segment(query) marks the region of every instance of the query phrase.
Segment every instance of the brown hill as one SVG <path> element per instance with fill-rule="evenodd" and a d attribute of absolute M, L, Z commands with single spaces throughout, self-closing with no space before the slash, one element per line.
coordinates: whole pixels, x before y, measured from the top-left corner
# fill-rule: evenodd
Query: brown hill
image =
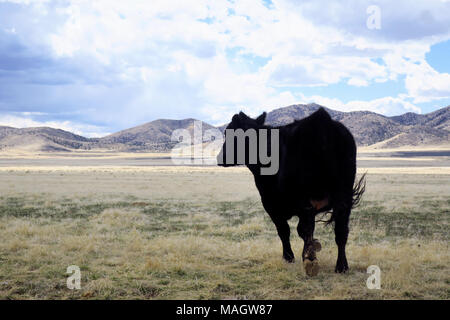
<path fill-rule="evenodd" d="M 390 118 L 382 115 L 367 111 L 343 112 L 325 108 L 332 118 L 341 122 L 348 127 L 353 134 L 358 145 L 370 145 L 390 138 L 402 132 L 403 126 Z M 307 105 L 294 105 L 282 108 L 269 112 L 266 121 L 270 125 L 282 125 L 290 123 L 297 119 L 300 119 L 309 115 L 322 106 L 315 104 L 309 104 Z"/>
<path fill-rule="evenodd" d="M 423 115 L 412 113 L 406 113 L 400 116 L 389 117 L 372 112 L 366 111 L 342 112 L 326 108 L 332 118 L 341 122 L 348 127 L 354 136 L 358 145 L 370 145 L 399 136 L 398 138 L 392 140 L 386 147 L 406 145 L 437 144 L 448 143 L 448 133 L 450 129 L 450 105 L 431 113 Z M 294 105 L 274 110 L 268 113 L 266 123 L 270 125 L 283 125 L 305 117 L 306 117 L 322 106 L 315 104 L 309 104 L 307 105 Z"/>
<path fill-rule="evenodd" d="M 192 137 L 195 123 L 201 127 L 203 132 L 214 127 L 204 122 L 193 119 L 176 120 L 160 119 L 142 125 L 121 131 L 102 138 L 90 139 L 63 130 L 44 127 L 19 129 L 10 127 L 0 126 L 0 150 L 19 149 L 34 151 L 67 151 L 78 149 L 102 148 L 111 150 L 130 151 L 169 151 L 178 141 L 171 141 L 172 133 L 178 129 L 186 129 Z M 431 113 L 425 114 L 406 113 L 399 116 L 389 117 L 367 111 L 342 112 L 325 108 L 335 120 L 340 121 L 348 127 L 353 134 L 358 145 L 371 145 L 376 144 L 380 147 L 397 147 L 407 145 L 431 145 L 448 144 L 450 139 L 450 105 Z M 273 110 L 267 114 L 266 123 L 275 126 L 287 124 L 307 116 L 317 110 L 320 106 L 316 104 L 294 105 Z M 217 128 L 223 130 L 226 124 Z M 192 141 L 197 143 L 206 141 Z"/>
<path fill-rule="evenodd" d="M 407 125 L 418 126 L 416 125 L 432 127 L 437 129 L 441 129 L 450 130 L 450 106 L 446 107 L 427 114 L 421 115 L 413 113 L 406 113 L 402 115 L 392 117 L 393 120 L 404 125 Z"/>
<path fill-rule="evenodd" d="M 450 131 L 443 129 L 438 129 L 426 126 L 412 126 L 410 128 L 388 140 L 380 142 L 377 148 L 394 148 L 404 146 L 413 146 L 438 145 L 448 143 L 450 142 Z"/>
<path fill-rule="evenodd" d="M 21 149 L 31 151 L 69 151 L 73 149 L 90 149 L 91 140 L 64 130 L 45 127 L 36 127 L 19 129 L 10 127 L 0 126 L 0 150 Z"/>
<path fill-rule="evenodd" d="M 198 130 L 202 130 L 202 135 L 206 130 L 214 128 L 214 127 L 204 122 L 191 118 L 181 120 L 159 119 L 145 124 L 121 131 L 99 139 L 95 145 L 101 147 L 131 151 L 146 150 L 167 150 L 177 143 L 177 141 L 171 141 L 172 133 L 178 129 L 186 129 L 193 138 L 194 136 L 194 126 L 197 125 Z"/>

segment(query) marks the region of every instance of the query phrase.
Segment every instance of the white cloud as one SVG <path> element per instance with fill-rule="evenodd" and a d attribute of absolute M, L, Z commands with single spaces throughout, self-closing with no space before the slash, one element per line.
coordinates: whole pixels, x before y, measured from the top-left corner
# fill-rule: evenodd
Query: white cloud
<path fill-rule="evenodd" d="M 427 65 L 426 67 L 417 68 L 420 70 L 408 73 L 408 74 L 405 80 L 405 85 L 408 91 L 409 95 L 413 98 L 415 103 L 427 102 L 446 98 L 450 98 L 450 74 L 446 73 L 439 73 Z"/>
<path fill-rule="evenodd" d="M 391 74 L 391 78 L 396 78 L 401 75 L 405 75 L 405 87 L 408 92 L 408 96 L 413 99 L 415 103 L 428 102 L 434 100 L 444 99 L 450 97 L 450 74 L 446 73 L 440 73 L 433 69 L 422 57 L 409 58 L 402 55 L 390 54 L 383 57 Z"/>
<path fill-rule="evenodd" d="M 8 33 L 31 47 L 49 51 L 56 64 L 64 62 L 67 81 L 74 81 L 80 88 L 80 96 L 92 94 L 92 101 L 82 98 L 69 104 L 84 110 L 89 108 L 87 122 L 105 118 L 126 127 L 157 117 L 186 117 L 203 114 L 206 119 L 218 123 L 227 121 L 229 116 L 240 109 L 256 114 L 263 110 L 295 103 L 302 99 L 301 87 L 324 86 L 343 82 L 350 86 L 367 87 L 375 83 L 404 78 L 408 100 L 398 97 L 387 97 L 373 100 L 343 103 L 334 97 L 308 97 L 307 100 L 333 107 L 351 110 L 358 108 L 391 114 L 407 111 L 421 111 L 414 103 L 443 99 L 450 96 L 450 75 L 433 70 L 425 61 L 425 55 L 433 44 L 450 38 L 450 6 L 440 1 L 418 1 L 413 7 L 406 1 L 391 2 L 379 1 L 383 21 L 381 30 L 366 29 L 367 7 L 372 1 L 353 1 L 333 2 L 274 0 L 270 10 L 260 2 L 245 0 L 232 2 L 209 0 L 150 1 L 88 0 L 67 1 L 67 6 L 57 2 L 47 5 L 45 1 L 17 1 L 35 9 L 0 26 L 2 30 L 15 30 Z M 58 93 L 65 90 L 53 89 L 48 102 L 63 109 L 66 96 Z M 32 80 L 40 81 L 59 76 L 58 72 L 47 71 L 46 75 Z M 252 68 L 245 66 L 257 58 L 265 58 L 267 62 Z M 229 57 L 234 49 L 238 58 Z M 70 99 L 77 100 L 76 94 L 71 94 Z M 417 25 L 410 24 L 415 18 Z"/>
<path fill-rule="evenodd" d="M 420 108 L 404 99 L 406 97 L 386 97 L 367 101 L 359 100 L 350 101 L 345 103 L 338 99 L 319 96 L 310 96 L 308 97 L 302 96 L 300 102 L 301 103 L 310 103 L 314 102 L 321 105 L 337 110 L 347 112 L 364 110 L 379 113 L 390 116 L 402 114 L 408 112 L 422 113 Z"/>
<path fill-rule="evenodd" d="M 364 86 L 368 86 L 368 81 L 364 79 L 353 77 L 354 78 L 350 78 L 347 82 L 347 84 L 354 86 L 360 87 Z"/>

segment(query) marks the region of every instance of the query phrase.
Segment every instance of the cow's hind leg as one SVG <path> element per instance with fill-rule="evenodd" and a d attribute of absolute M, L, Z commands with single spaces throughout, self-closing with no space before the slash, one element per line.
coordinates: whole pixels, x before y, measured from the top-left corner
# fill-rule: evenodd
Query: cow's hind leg
<path fill-rule="evenodd" d="M 318 252 L 321 250 L 321 246 L 318 240 L 314 239 L 313 237 L 315 226 L 315 215 L 313 211 L 308 211 L 303 214 L 299 219 L 297 230 L 299 235 L 304 241 L 304 246 L 302 256 L 306 274 L 310 276 L 314 276 L 318 274 L 319 270 L 319 266 L 316 254 Z"/>
<path fill-rule="evenodd" d="M 351 199 L 338 206 L 333 209 L 333 213 L 335 222 L 334 230 L 335 228 L 335 240 L 338 247 L 338 256 L 336 265 L 335 272 L 340 273 L 345 273 L 349 269 L 347 260 L 346 255 L 346 245 L 348 237 L 349 229 L 349 220 L 351 209 L 352 204 Z"/>
<path fill-rule="evenodd" d="M 290 228 L 288 223 L 287 220 L 276 219 L 272 219 L 277 229 L 278 234 L 281 240 L 283 248 L 283 257 L 286 261 L 291 263 L 295 261 L 295 257 L 290 244 Z"/>

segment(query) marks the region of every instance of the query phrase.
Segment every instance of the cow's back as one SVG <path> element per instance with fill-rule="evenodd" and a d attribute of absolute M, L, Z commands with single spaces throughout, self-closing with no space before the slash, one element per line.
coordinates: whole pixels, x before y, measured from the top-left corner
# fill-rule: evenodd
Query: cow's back
<path fill-rule="evenodd" d="M 343 178 L 344 171 L 347 176 L 356 169 L 356 149 L 353 137 L 346 127 L 331 118 L 325 110 L 321 108 L 310 116 L 287 126 L 282 130 L 280 155 L 279 186 L 284 194 L 294 199 L 302 198 L 307 199 L 322 199 L 327 197 L 336 190 L 340 188 L 343 180 L 354 180 L 354 173 L 352 178 Z"/>

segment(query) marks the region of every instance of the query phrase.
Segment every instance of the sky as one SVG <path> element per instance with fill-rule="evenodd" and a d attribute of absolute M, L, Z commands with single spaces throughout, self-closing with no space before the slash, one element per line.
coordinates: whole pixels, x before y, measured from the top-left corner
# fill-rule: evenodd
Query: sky
<path fill-rule="evenodd" d="M 98 137 L 160 118 L 172 119 L 195 118 L 217 125 L 229 122 L 233 114 L 241 110 L 252 116 L 288 105 L 314 102 L 339 111 L 368 110 L 390 116 L 407 112 L 428 113 L 450 104 L 450 0 L 347 1 L 239 0 L 231 1 L 211 0 L 151 0 L 73 0 L 61 1 L 39 0 L 0 0 L 0 124 L 16 127 L 45 126 L 60 128 L 90 137 Z"/>

